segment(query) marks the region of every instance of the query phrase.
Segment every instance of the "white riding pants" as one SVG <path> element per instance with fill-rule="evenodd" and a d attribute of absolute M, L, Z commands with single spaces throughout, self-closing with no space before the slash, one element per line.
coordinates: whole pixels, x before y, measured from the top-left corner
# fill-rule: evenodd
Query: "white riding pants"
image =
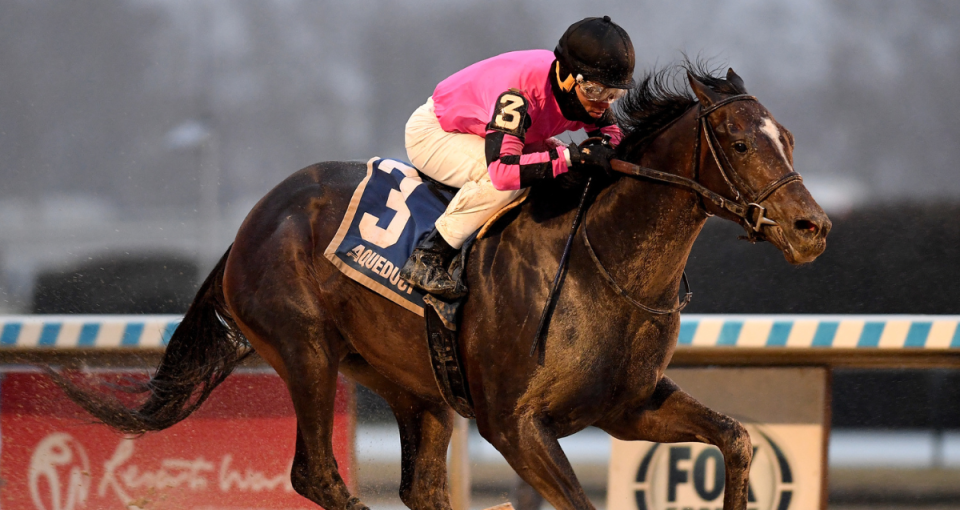
<path fill-rule="evenodd" d="M 460 189 L 436 223 L 437 230 L 452 247 L 460 248 L 467 238 L 480 228 L 492 216 L 519 196 L 522 190 L 501 191 L 494 187 L 488 174 L 485 151 L 485 139 L 479 136 L 467 133 L 447 132 L 442 129 L 435 113 L 432 97 L 426 103 L 415 110 L 407 122 L 405 129 L 405 144 L 409 161 L 423 173 L 444 184 Z"/>

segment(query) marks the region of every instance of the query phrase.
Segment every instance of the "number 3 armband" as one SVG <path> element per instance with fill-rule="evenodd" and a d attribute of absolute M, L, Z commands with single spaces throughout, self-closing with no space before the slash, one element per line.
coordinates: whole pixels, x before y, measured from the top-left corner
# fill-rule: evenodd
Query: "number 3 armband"
<path fill-rule="evenodd" d="M 486 126 L 487 130 L 492 130 L 507 133 L 517 137 L 523 141 L 526 129 L 530 126 L 531 121 L 527 113 L 527 101 L 519 91 L 511 89 L 498 97 L 494 109 L 493 116 L 489 124 Z"/>

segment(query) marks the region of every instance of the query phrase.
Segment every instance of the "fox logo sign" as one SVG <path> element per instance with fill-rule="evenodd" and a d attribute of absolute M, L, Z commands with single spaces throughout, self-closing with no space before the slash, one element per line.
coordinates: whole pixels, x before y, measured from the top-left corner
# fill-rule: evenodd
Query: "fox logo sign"
<path fill-rule="evenodd" d="M 711 367 L 668 369 L 669 378 L 708 407 L 740 421 L 749 434 L 753 448 L 746 505 L 746 510 L 824 510 L 827 502 L 825 488 L 827 441 L 830 421 L 828 371 L 818 368 L 742 368 Z M 723 456 L 716 447 L 700 443 L 659 444 L 642 441 L 622 441 L 612 438 L 606 510 L 721 510 L 723 506 L 725 475 Z"/>
<path fill-rule="evenodd" d="M 663 444 L 653 443 L 642 443 L 646 448 L 636 465 L 631 489 L 633 508 L 637 510 L 722 510 L 725 470 L 721 452 L 714 446 L 698 443 Z M 780 445 L 772 438 L 770 433 L 748 425 L 754 448 L 754 456 L 750 474 L 748 510 L 799 510 L 792 507 L 796 485 L 794 471 L 790 460 Z"/>

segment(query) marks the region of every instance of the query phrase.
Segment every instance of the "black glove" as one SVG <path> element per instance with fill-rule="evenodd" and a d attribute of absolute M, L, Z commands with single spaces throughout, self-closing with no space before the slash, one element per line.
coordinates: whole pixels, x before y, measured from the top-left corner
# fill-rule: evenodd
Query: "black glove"
<path fill-rule="evenodd" d="M 606 138 L 595 137 L 584 140 L 579 146 L 571 144 L 567 147 L 570 152 L 571 164 L 571 170 L 580 172 L 601 170 L 609 176 L 612 175 L 613 171 L 610 165 L 610 160 L 616 157 L 616 152 L 614 148 L 610 146 Z"/>

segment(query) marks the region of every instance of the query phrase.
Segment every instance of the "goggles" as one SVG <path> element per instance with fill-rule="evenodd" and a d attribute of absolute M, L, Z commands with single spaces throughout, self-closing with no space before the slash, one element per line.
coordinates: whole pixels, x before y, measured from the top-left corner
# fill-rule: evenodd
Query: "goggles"
<path fill-rule="evenodd" d="M 597 82 L 584 80 L 582 75 L 578 75 L 576 81 L 584 97 L 591 102 L 613 102 L 622 97 L 627 93 L 627 89 L 608 87 Z"/>

